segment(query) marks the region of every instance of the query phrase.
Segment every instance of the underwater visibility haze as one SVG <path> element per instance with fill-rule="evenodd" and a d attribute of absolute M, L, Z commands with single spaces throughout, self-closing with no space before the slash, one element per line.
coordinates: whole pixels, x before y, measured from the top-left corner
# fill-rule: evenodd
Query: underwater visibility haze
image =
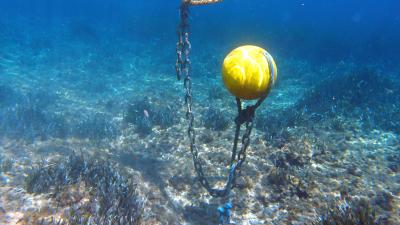
<path fill-rule="evenodd" d="M 1 0 L 0 5 L 0 224 L 97 224 L 186 224 L 190 225 L 227 224 L 249 225 L 268 224 L 347 225 L 400 224 L 400 13 L 400 2 L 395 0 L 318 0 L 172 0 L 168 1 L 110 0 Z"/>

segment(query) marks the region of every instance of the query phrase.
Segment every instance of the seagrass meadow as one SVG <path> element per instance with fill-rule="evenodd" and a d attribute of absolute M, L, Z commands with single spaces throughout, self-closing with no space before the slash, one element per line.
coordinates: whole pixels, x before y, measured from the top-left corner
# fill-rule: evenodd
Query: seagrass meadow
<path fill-rule="evenodd" d="M 0 225 L 63 224 L 118 225 L 141 224 L 204 225 L 227 224 L 250 225 L 269 224 L 278 225 L 345 225 L 400 224 L 400 55 L 400 17 L 397 11 L 400 5 L 397 1 L 355 1 L 227 0 L 207 5 L 188 5 L 188 15 L 184 30 L 188 32 L 192 105 L 190 116 L 187 112 L 187 92 L 182 79 L 178 82 L 175 65 L 177 59 L 176 48 L 182 26 L 182 1 L 43 0 L 31 1 L 0 1 Z M 245 154 L 245 160 L 237 172 L 232 186 L 226 196 L 212 197 L 204 186 L 193 160 L 188 133 L 188 118 L 194 115 L 195 142 L 204 176 L 212 187 L 223 188 L 232 170 L 231 162 L 236 123 L 240 120 L 235 98 L 224 86 L 221 69 L 225 58 L 233 49 L 244 45 L 255 45 L 266 49 L 276 62 L 278 77 L 267 98 L 255 111 L 249 145 Z M 229 201 L 231 208 L 220 209 Z M 243 101 L 244 107 L 256 101 Z"/>

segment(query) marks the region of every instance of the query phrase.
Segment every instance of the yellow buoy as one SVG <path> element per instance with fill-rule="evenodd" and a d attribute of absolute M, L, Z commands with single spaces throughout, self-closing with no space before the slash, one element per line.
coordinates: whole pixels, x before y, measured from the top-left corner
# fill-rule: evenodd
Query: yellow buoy
<path fill-rule="evenodd" d="M 223 81 L 227 89 L 235 96 L 242 99 L 250 100 L 259 98 L 268 93 L 270 89 L 274 84 L 277 78 L 277 67 L 271 55 L 265 50 L 256 46 L 247 45 L 236 48 L 228 54 L 224 60 L 222 68 L 222 75 Z"/>

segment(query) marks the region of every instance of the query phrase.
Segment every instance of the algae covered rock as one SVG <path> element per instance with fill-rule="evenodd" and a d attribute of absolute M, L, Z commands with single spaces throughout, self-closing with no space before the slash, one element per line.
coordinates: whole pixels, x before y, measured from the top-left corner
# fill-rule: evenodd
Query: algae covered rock
<path fill-rule="evenodd" d="M 365 225 L 386 224 L 379 221 L 375 214 L 375 209 L 371 206 L 369 201 L 365 199 L 361 199 L 357 200 L 351 200 L 353 201 L 344 200 L 340 201 L 337 205 L 331 205 L 327 212 L 321 215 L 312 222 L 312 225 L 335 225 L 339 224 L 354 225 Z"/>

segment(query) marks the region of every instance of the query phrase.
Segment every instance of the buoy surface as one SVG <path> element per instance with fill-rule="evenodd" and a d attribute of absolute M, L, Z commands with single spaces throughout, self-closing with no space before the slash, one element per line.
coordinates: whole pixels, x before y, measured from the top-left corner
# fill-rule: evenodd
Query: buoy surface
<path fill-rule="evenodd" d="M 235 49 L 228 54 L 224 60 L 222 68 L 222 76 L 224 84 L 231 94 L 239 98 L 249 100 L 260 98 L 262 96 L 273 86 L 277 78 L 277 67 L 271 55 L 264 49 L 256 46 L 246 45 Z"/>

